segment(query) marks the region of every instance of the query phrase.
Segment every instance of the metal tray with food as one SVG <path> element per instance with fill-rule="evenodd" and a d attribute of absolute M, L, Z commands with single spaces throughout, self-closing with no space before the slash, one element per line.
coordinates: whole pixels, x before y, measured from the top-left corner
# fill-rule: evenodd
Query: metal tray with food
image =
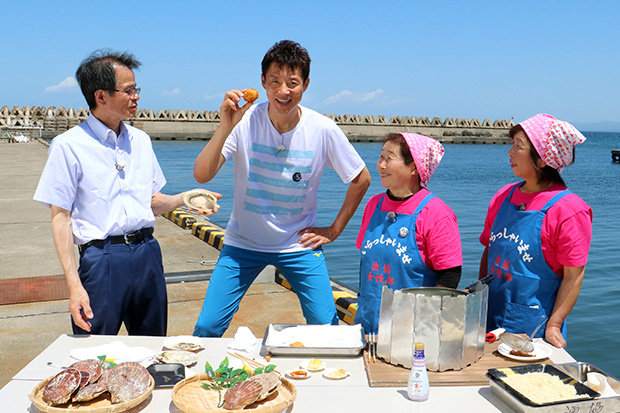
<path fill-rule="evenodd" d="M 585 385 L 575 378 L 558 369 L 554 365 L 540 364 L 533 364 L 499 369 L 489 369 L 487 374 L 492 392 L 498 399 L 517 412 L 564 412 L 568 411 L 575 412 L 587 412 L 595 403 L 598 409 L 604 409 L 605 399 L 598 399 L 600 394 Z M 596 410 L 602 412 L 618 410 Z"/>
<path fill-rule="evenodd" d="M 554 367 L 585 384 L 597 391 L 603 393 L 600 389 L 588 384 L 588 380 L 592 381 L 592 375 L 601 375 L 604 379 L 608 388 L 620 397 L 620 380 L 589 363 L 583 362 L 571 362 L 567 363 L 555 364 Z M 603 398 L 606 394 L 601 394 Z"/>
<path fill-rule="evenodd" d="M 361 325 L 308 325 L 286 324 L 272 324 L 267 327 L 262 343 L 264 350 L 274 355 L 301 356 L 358 356 L 365 346 L 365 339 Z"/>

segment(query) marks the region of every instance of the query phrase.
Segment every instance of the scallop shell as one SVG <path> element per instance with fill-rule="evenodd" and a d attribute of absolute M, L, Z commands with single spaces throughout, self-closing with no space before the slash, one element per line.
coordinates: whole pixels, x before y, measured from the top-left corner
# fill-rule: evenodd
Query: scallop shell
<path fill-rule="evenodd" d="M 207 192 L 199 191 L 191 191 L 184 194 L 183 199 L 184 203 L 188 208 L 196 210 L 211 211 L 220 207 L 217 203 L 217 198 L 212 194 Z"/>
<path fill-rule="evenodd" d="M 256 381 L 260 383 L 263 389 L 256 401 L 264 400 L 266 398 L 276 390 L 277 386 L 280 382 L 279 376 L 276 373 L 271 372 L 267 373 L 258 374 L 247 379 L 247 381 Z"/>
<path fill-rule="evenodd" d="M 255 402 L 259 397 L 263 391 L 263 387 L 261 383 L 255 380 L 246 380 L 228 389 L 224 396 L 225 403 L 224 404 L 224 408 L 230 410 L 242 409 L 247 406 Z"/>
<path fill-rule="evenodd" d="M 44 388 L 42 394 L 42 400 L 52 406 L 63 404 L 69 401 L 72 394 L 79 386 L 81 378 L 81 372 L 75 369 L 69 368 L 60 372 L 51 379 L 49 381 Z"/>
<path fill-rule="evenodd" d="M 107 383 L 103 382 L 98 382 L 89 384 L 81 388 L 73 395 L 72 400 L 74 402 L 83 402 L 92 400 L 99 396 L 108 390 Z"/>
<path fill-rule="evenodd" d="M 164 349 L 170 350 L 189 351 L 198 351 L 204 348 L 201 343 L 201 338 L 193 336 L 174 336 L 166 339 L 163 344 Z"/>
<path fill-rule="evenodd" d="M 113 367 L 107 368 L 102 370 L 102 373 L 99 378 L 97 382 L 105 383 L 107 387 L 107 381 L 110 374 L 113 370 L 115 366 Z"/>
<path fill-rule="evenodd" d="M 128 401 L 140 396 L 149 389 L 151 377 L 147 370 L 140 364 L 133 362 L 124 362 L 112 368 L 107 379 L 108 385 L 108 389 L 112 396 L 112 403 L 119 403 Z"/>
<path fill-rule="evenodd" d="M 96 382 L 99 378 L 102 372 L 101 361 L 94 359 L 87 359 L 72 364 L 68 367 L 89 374 L 89 378 L 88 382 L 79 387 Z"/>

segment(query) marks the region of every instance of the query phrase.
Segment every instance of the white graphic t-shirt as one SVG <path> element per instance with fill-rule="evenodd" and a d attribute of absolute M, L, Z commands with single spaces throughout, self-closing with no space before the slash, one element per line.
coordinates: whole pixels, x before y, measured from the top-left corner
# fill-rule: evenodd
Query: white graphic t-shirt
<path fill-rule="evenodd" d="M 304 250 L 298 243 L 299 238 L 298 231 L 314 224 L 317 214 L 317 196 L 320 179 L 326 166 L 335 170 L 345 184 L 350 183 L 364 168 L 365 164 L 338 126 L 330 119 L 312 110 L 300 106 L 302 113 L 300 121 L 294 129 L 282 135 L 273 126 L 267 113 L 269 102 L 264 102 L 249 109 L 227 139 L 222 150 L 223 156 L 228 160 L 232 154 L 235 178 L 233 211 L 226 230 L 225 244 L 246 249 L 264 252 L 288 252 Z"/>

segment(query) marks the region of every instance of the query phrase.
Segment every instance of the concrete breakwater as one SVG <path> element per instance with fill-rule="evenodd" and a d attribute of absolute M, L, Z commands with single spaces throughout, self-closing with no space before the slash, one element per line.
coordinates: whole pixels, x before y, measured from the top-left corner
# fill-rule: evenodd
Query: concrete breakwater
<path fill-rule="evenodd" d="M 338 124 L 351 141 L 362 142 L 380 141 L 386 134 L 394 132 L 409 132 L 418 133 L 433 137 L 444 143 L 464 143 L 495 144 L 510 143 L 507 133 L 514 124 L 512 120 L 500 120 L 456 118 L 448 118 L 412 116 L 398 116 L 348 115 L 324 114 Z M 165 110 L 139 109 L 135 117 L 127 122 L 148 133 L 153 140 L 209 140 L 219 123 L 219 111 Z M 20 132 L 31 137 L 39 136 L 45 139 L 50 139 L 87 119 L 89 111 L 81 107 L 77 109 L 60 107 L 28 106 L 21 107 L 15 106 L 11 109 L 5 105 L 0 110 L 0 129 Z"/>

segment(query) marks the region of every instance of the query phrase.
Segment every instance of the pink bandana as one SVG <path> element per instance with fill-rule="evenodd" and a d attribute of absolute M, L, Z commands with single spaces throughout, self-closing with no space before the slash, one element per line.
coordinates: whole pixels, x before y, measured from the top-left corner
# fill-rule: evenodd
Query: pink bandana
<path fill-rule="evenodd" d="M 421 183 L 422 186 L 426 186 L 428 183 L 431 176 L 435 171 L 441 160 L 445 151 L 442 145 L 436 140 L 423 135 L 408 133 L 400 133 L 405 139 L 414 160 L 416 168 L 419 174 Z"/>
<path fill-rule="evenodd" d="M 576 144 L 583 143 L 586 139 L 576 128 L 567 122 L 555 119 L 553 116 L 545 114 L 538 114 L 518 124 L 523 128 L 523 129 L 537 152 L 544 162 L 561 173 L 564 167 L 573 163 L 573 149 Z"/>

